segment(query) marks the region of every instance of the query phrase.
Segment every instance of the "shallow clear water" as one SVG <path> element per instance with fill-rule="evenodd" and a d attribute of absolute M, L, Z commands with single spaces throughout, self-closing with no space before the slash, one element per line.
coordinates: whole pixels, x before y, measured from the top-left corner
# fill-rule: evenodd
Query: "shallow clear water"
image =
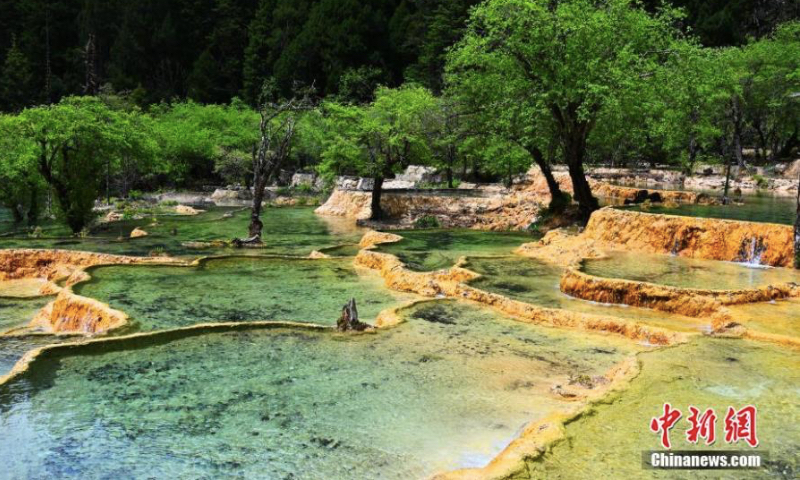
<path fill-rule="evenodd" d="M 470 255 L 507 255 L 524 243 L 534 241 L 536 238 L 529 234 L 517 232 L 494 232 L 470 230 L 437 230 L 411 230 L 392 232 L 404 237 L 400 242 L 380 245 L 377 250 L 398 256 L 410 269 L 420 271 L 428 271 L 452 267 L 460 257 Z"/>
<path fill-rule="evenodd" d="M 389 290 L 377 272 L 353 266 L 352 258 L 315 260 L 249 257 L 231 257 L 206 261 L 197 267 L 143 266 L 117 266 L 99 267 L 88 270 L 93 280 L 74 286 L 75 293 L 103 301 L 127 313 L 135 323 L 136 329 L 147 330 L 171 328 L 206 322 L 278 320 L 318 323 L 328 325 L 335 324 L 345 303 L 355 297 L 362 321 L 371 321 L 381 310 L 417 297 L 413 295 Z"/>
<path fill-rule="evenodd" d="M 797 399 L 800 394 L 800 353 L 794 350 L 740 340 L 701 338 L 690 344 L 641 354 L 643 368 L 639 377 L 613 403 L 597 406 L 595 414 L 583 417 L 567 426 L 568 441 L 560 443 L 541 461 L 529 463 L 535 477 L 545 478 L 796 478 L 800 470 L 797 453 L 800 446 L 800 411 L 797 407 Z M 663 413 L 663 402 L 669 402 L 685 414 L 670 434 L 673 450 L 731 449 L 752 450 L 742 442 L 734 447 L 724 442 L 724 417 L 729 405 L 737 409 L 749 404 L 757 406 L 757 429 L 759 445 L 755 451 L 769 453 L 768 469 L 754 472 L 730 471 L 709 471 L 663 472 L 641 469 L 641 452 L 645 450 L 661 450 L 658 435 L 649 431 L 650 419 Z M 689 404 L 704 410 L 710 407 L 715 409 L 717 417 L 716 427 L 717 441 L 712 447 L 688 444 L 684 439 Z"/>
<path fill-rule="evenodd" d="M 8 330 L 26 325 L 32 320 L 38 311 L 50 301 L 53 297 L 20 298 L 0 297 L 0 334 Z"/>
<path fill-rule="evenodd" d="M 651 325 L 682 331 L 709 330 L 707 321 L 642 308 L 603 304 L 581 300 L 567 295 L 560 291 L 559 286 L 562 268 L 532 259 L 521 257 L 506 257 L 502 258 L 470 258 L 466 268 L 483 275 L 469 284 L 475 287 L 487 291 L 504 295 L 513 299 L 545 307 L 602 315 L 609 315 L 636 320 Z"/>
<path fill-rule="evenodd" d="M 728 307 L 736 321 L 749 329 L 769 333 L 796 337 L 800 337 L 800 299 L 788 299 L 779 301 L 740 305 Z"/>
<path fill-rule="evenodd" d="M 594 337 L 546 329 L 507 320 L 485 309 L 445 302 L 423 305 L 409 312 L 409 323 L 375 334 L 350 336 L 324 332 L 281 329 L 205 335 L 134 350 L 94 352 L 47 361 L 0 392 L 0 462 L 9 476 L 33 478 L 110 478 L 215 478 L 233 476 L 248 478 L 422 478 L 441 470 L 484 464 L 510 441 L 524 424 L 565 405 L 547 392 L 554 382 L 563 382 L 570 373 L 600 374 L 631 351 L 629 344 L 606 337 Z"/>
<path fill-rule="evenodd" d="M 262 217 L 265 247 L 257 249 L 236 249 L 224 248 L 196 249 L 185 247 L 184 242 L 206 242 L 216 240 L 229 240 L 246 235 L 250 216 L 247 210 L 215 207 L 195 216 L 166 215 L 137 220 L 113 222 L 99 226 L 88 238 L 69 237 L 32 239 L 25 236 L 0 237 L 0 248 L 57 248 L 143 256 L 156 252 L 174 255 L 205 255 L 236 252 L 249 255 L 272 254 L 306 256 L 313 250 L 358 242 L 365 231 L 351 220 L 314 215 L 312 207 L 265 208 Z M 129 238 L 130 232 L 137 227 L 144 229 L 150 235 L 134 239 Z"/>
<path fill-rule="evenodd" d="M 51 344 L 72 341 L 71 337 L 59 337 L 46 335 L 7 336 L 0 336 L 0 376 L 7 375 L 22 356 L 29 350 Z"/>
<path fill-rule="evenodd" d="M 715 218 L 756 222 L 784 224 L 790 225 L 794 223 L 796 212 L 795 198 L 788 196 L 753 195 L 744 195 L 744 205 L 680 205 L 676 208 L 667 208 L 655 205 L 645 210 L 638 206 L 625 207 L 637 211 L 645 211 L 649 213 L 657 213 L 682 216 Z M 719 197 L 721 192 L 710 192 L 710 195 Z"/>
<path fill-rule="evenodd" d="M 800 271 L 784 268 L 768 268 L 729 262 L 687 258 L 669 255 L 623 252 L 612 252 L 608 258 L 584 260 L 583 271 L 592 275 L 609 278 L 618 278 L 679 287 L 722 290 L 743 289 L 789 282 L 800 282 Z"/>

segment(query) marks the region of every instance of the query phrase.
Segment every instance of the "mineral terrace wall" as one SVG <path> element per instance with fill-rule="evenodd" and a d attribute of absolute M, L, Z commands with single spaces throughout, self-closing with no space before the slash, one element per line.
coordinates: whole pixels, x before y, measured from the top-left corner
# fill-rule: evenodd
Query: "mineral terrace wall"
<path fill-rule="evenodd" d="M 402 225 L 410 225 L 418 218 L 425 216 L 432 216 L 437 218 L 442 227 L 455 227 L 491 230 L 525 229 L 535 220 L 545 198 L 535 193 L 523 191 L 511 192 L 505 195 L 477 196 L 453 196 L 422 192 L 397 192 L 385 191 L 382 196 L 381 206 L 389 217 L 396 220 Z M 339 216 L 361 220 L 368 219 L 371 215 L 371 193 L 367 192 L 336 189 L 323 206 L 315 210 L 318 215 Z"/>
<path fill-rule="evenodd" d="M 560 280 L 560 291 L 577 298 L 604 303 L 620 304 L 648 308 L 695 317 L 711 316 L 719 312 L 722 306 L 750 303 L 766 302 L 800 295 L 800 287 L 793 284 L 781 284 L 749 289 L 733 290 L 715 290 L 683 288 L 621 279 L 596 277 L 568 267 Z"/>
<path fill-rule="evenodd" d="M 678 255 L 687 257 L 726 261 L 759 263 L 763 265 L 789 267 L 793 261 L 793 230 L 791 226 L 774 224 L 650 214 L 610 208 L 604 208 L 593 213 L 585 230 L 580 236 L 582 240 L 592 240 L 635 251 Z"/>
<path fill-rule="evenodd" d="M 97 265 L 116 264 L 163 263 L 176 262 L 172 259 L 160 258 L 146 258 L 115 255 L 89 252 L 51 249 L 46 250 L 32 249 L 9 249 L 0 251 L 0 281 L 25 278 L 44 278 L 50 280 L 67 278 L 78 270 Z"/>
<path fill-rule="evenodd" d="M 127 323 L 127 315 L 120 311 L 116 310 L 101 302 L 93 299 L 77 295 L 67 290 L 63 290 L 57 297 L 40 311 L 31 323 L 30 327 L 40 329 L 49 333 L 84 333 L 93 334 L 105 332 L 122 326 Z"/>

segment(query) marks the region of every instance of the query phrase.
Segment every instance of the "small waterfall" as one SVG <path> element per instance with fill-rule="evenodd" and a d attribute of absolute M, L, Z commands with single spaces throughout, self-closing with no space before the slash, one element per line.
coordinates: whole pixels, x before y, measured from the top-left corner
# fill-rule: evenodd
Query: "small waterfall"
<path fill-rule="evenodd" d="M 670 253 L 674 256 L 677 256 L 678 253 L 680 248 L 680 244 L 678 239 L 676 238 L 674 241 L 674 243 Z"/>
<path fill-rule="evenodd" d="M 767 248 L 767 246 L 762 237 L 753 237 L 748 240 L 746 238 L 742 243 L 737 261 L 744 264 L 752 266 L 762 266 L 762 257 Z"/>

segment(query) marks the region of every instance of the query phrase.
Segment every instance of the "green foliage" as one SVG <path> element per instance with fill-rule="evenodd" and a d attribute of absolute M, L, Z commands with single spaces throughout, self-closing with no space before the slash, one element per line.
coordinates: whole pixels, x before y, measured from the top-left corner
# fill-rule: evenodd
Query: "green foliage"
<path fill-rule="evenodd" d="M 153 110 L 156 137 L 161 151 L 161 160 L 154 171 L 165 175 L 178 185 L 187 185 L 192 181 L 213 178 L 215 172 L 220 173 L 227 181 L 241 182 L 247 178 L 251 170 L 252 154 L 259 137 L 259 118 L 257 113 L 239 101 L 235 100 L 229 105 L 203 105 L 192 102 L 183 102 L 170 105 L 162 104 Z"/>
<path fill-rule="evenodd" d="M 426 215 L 416 219 L 414 222 L 414 227 L 418 229 L 427 229 L 440 228 L 440 223 L 437 217 L 430 215 Z"/>
<path fill-rule="evenodd" d="M 308 195 L 312 194 L 314 190 L 313 186 L 309 183 L 301 183 L 294 187 L 294 192 L 301 195 Z"/>
<path fill-rule="evenodd" d="M 0 109 L 10 111 L 18 111 L 31 104 L 31 97 L 33 94 L 33 75 L 29 61 L 18 47 L 16 37 L 13 37 L 11 45 L 5 56 L 5 60 L 0 71 Z"/>
<path fill-rule="evenodd" d="M 507 141 L 512 141 L 531 151 L 558 140 L 564 161 L 569 165 L 576 199 L 585 219 L 598 206 L 584 177 L 583 170 L 588 138 L 604 112 L 620 102 L 622 97 L 633 96 L 645 88 L 648 78 L 676 42 L 677 31 L 671 26 L 677 15 L 672 9 L 662 9 L 657 16 L 651 16 L 629 0 L 610 0 L 598 3 L 588 0 L 570 0 L 553 3 L 545 0 L 489 0 L 473 9 L 465 36 L 451 53 L 448 66 L 449 79 L 458 93 L 470 99 L 473 105 L 492 104 L 490 111 L 499 121 L 499 127 L 493 130 Z"/>
<path fill-rule="evenodd" d="M 441 74 L 447 49 L 460 38 L 469 9 L 479 0 L 227 0 L 130 2 L 121 0 L 79 1 L 12 0 L 0 2 L 0 62 L 4 62 L 16 36 L 17 47 L 36 76 L 28 83 L 24 106 L 59 100 L 63 96 L 82 94 L 85 76 L 82 56 L 88 32 L 93 32 L 98 40 L 97 59 L 102 83 L 110 82 L 118 92 L 138 90 L 142 105 L 189 97 L 199 101 L 226 103 L 239 94 L 254 106 L 264 78 L 277 77 L 284 94 L 289 93 L 295 80 L 307 85 L 315 82 L 324 95 L 337 93 L 347 72 L 364 67 L 380 71 L 381 83 L 394 87 L 405 81 L 418 82 L 438 93 L 442 87 Z M 670 4 L 687 9 L 687 18 L 680 22 L 707 46 L 744 45 L 749 38 L 761 38 L 771 33 L 778 24 L 800 17 L 799 2 L 738 0 L 671 0 Z M 644 0 L 644 4 L 653 12 L 663 5 L 661 0 Z M 46 80 L 47 65 L 52 73 Z"/>
<path fill-rule="evenodd" d="M 377 90 L 375 100 L 367 106 L 346 105 L 330 102 L 324 105 L 329 135 L 322 154 L 323 163 L 318 167 L 320 173 L 327 176 L 347 172 L 374 178 L 385 178 L 398 171 L 405 164 L 426 164 L 430 159 L 430 150 L 423 131 L 423 119 L 430 110 L 436 108 L 436 100 L 428 90 L 418 86 L 407 85 L 397 89 L 382 87 Z"/>
<path fill-rule="evenodd" d="M 37 162 L 35 145 L 23 136 L 23 123 L 19 117 L 0 114 L 0 204 L 10 209 L 16 222 L 21 222 L 27 214 L 29 223 L 35 223 L 38 216 L 38 195 L 44 191 L 44 182 L 37 170 Z"/>
<path fill-rule="evenodd" d="M 754 174 L 756 175 L 753 175 L 753 179 L 754 179 L 758 188 L 764 188 L 768 187 L 770 181 L 763 176 L 758 174 Z"/>
<path fill-rule="evenodd" d="M 37 171 L 53 189 L 61 214 L 74 233 L 81 231 L 94 216 L 92 209 L 99 195 L 103 177 L 99 172 L 110 172 L 125 162 L 152 150 L 151 140 L 141 124 L 131 114 L 112 110 L 99 99 L 90 97 L 72 97 L 55 105 L 38 107 L 23 111 L 18 117 L 19 127 L 17 134 L 34 152 Z"/>

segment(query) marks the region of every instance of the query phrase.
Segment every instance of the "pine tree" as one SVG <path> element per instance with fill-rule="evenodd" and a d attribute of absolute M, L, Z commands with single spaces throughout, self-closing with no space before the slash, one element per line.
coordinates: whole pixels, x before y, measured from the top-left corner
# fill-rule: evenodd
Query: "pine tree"
<path fill-rule="evenodd" d="M 11 46 L 7 53 L 0 77 L 0 106 L 3 110 L 18 111 L 32 104 L 31 86 L 33 77 L 29 62 L 17 45 L 16 37 L 13 36 Z"/>

